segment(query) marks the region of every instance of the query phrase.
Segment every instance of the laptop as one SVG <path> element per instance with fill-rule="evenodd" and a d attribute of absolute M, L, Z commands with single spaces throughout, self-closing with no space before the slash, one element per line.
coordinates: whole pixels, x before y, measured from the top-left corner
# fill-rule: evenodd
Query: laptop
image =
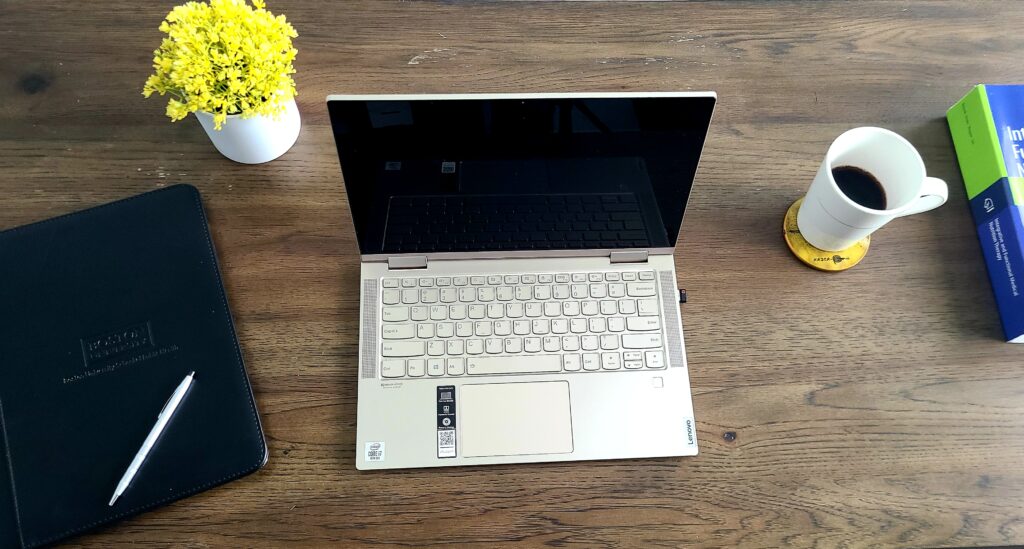
<path fill-rule="evenodd" d="M 716 101 L 714 92 L 684 93 L 590 93 L 435 95 L 332 95 L 326 99 L 361 257 L 356 468 L 360 470 L 697 455 L 698 448 L 672 253 L 681 242 L 680 227 Z"/>

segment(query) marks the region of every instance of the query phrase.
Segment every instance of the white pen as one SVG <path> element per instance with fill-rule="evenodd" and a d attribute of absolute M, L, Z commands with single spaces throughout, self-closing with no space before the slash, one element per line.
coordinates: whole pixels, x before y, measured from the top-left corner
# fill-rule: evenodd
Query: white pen
<path fill-rule="evenodd" d="M 195 371 L 188 374 L 174 391 L 159 414 L 157 420 L 132 461 L 120 480 L 108 505 L 113 506 L 117 499 L 123 494 L 130 484 L 158 438 L 179 406 L 194 379 Z"/>

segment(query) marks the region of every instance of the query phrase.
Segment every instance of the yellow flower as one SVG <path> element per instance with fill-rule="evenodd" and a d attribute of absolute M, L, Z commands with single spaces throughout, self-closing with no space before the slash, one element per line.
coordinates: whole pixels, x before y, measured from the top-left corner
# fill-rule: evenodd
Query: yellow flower
<path fill-rule="evenodd" d="M 166 113 L 173 121 L 180 120 L 197 111 L 205 111 L 213 114 L 216 129 L 220 129 L 230 114 L 238 114 L 243 118 L 259 115 L 278 116 L 284 109 L 284 104 L 296 95 L 294 80 L 290 75 L 296 73 L 292 63 L 297 53 L 291 42 L 298 35 L 283 15 L 275 16 L 265 9 L 264 0 L 252 0 L 252 7 L 243 0 L 210 0 L 209 3 L 190 1 L 172 9 L 158 29 L 167 35 L 154 53 L 154 74 L 148 77 L 143 88 L 143 96 L 148 97 L 155 93 L 169 96 Z"/>

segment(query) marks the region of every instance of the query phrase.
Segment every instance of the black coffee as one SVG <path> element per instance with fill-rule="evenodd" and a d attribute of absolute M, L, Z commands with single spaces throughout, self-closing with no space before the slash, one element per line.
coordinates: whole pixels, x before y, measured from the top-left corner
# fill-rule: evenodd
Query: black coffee
<path fill-rule="evenodd" d="M 832 169 L 833 177 L 841 191 L 849 198 L 858 204 L 867 208 L 878 210 L 885 210 L 887 202 L 884 187 L 873 175 L 862 169 L 851 166 L 841 166 Z"/>

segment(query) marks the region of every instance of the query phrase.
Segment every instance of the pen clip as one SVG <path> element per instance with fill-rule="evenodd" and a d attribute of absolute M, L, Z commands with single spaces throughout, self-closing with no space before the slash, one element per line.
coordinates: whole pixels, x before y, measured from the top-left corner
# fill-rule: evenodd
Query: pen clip
<path fill-rule="evenodd" d="M 158 420 L 166 412 L 168 407 L 178 392 L 177 389 L 173 392 L 172 392 L 158 414 Z M 194 378 L 194 370 L 186 378 L 186 379 L 190 377 Z M 188 386 L 191 387 L 191 381 Z"/>
<path fill-rule="evenodd" d="M 160 418 L 166 412 L 169 405 L 173 399 L 176 393 L 172 393 L 168 398 L 167 400 L 161 409 L 161 411 L 159 412 L 157 417 Z"/>

